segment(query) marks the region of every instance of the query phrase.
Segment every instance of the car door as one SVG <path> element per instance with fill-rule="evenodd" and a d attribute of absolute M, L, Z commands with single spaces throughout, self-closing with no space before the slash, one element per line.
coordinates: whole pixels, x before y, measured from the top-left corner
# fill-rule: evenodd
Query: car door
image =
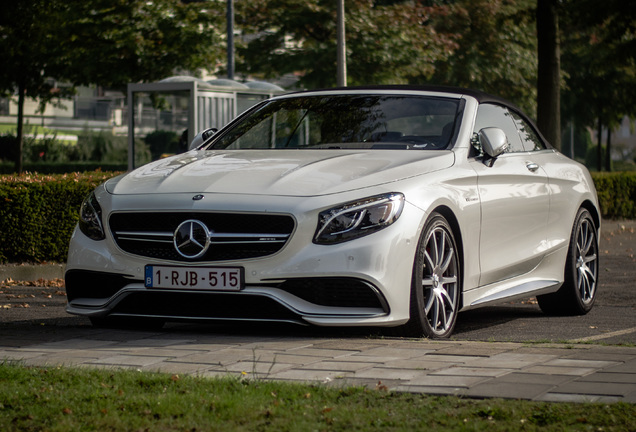
<path fill-rule="evenodd" d="M 497 127 L 504 131 L 509 143 L 508 149 L 491 164 L 485 163 L 482 157 L 473 158 L 470 163 L 477 174 L 477 181 L 481 207 L 480 256 L 480 287 L 527 273 L 535 267 L 543 257 L 546 249 L 546 243 L 550 193 L 547 175 L 533 159 L 531 152 L 526 151 L 511 113 L 506 107 L 492 104 L 483 104 L 479 106 L 474 128 L 474 134 L 485 127 Z"/>

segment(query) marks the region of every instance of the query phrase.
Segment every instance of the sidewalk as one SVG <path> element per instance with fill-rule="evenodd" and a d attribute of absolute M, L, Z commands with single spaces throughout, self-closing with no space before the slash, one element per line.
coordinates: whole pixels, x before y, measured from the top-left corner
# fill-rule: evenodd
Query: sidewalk
<path fill-rule="evenodd" d="M 636 402 L 636 347 L 616 347 L 596 345 L 527 344 L 505 343 L 353 338 L 336 339 L 229 334 L 175 332 L 136 332 L 116 330 L 101 330 L 88 328 L 55 329 L 55 342 L 46 337 L 35 340 L 27 334 L 15 334 L 7 329 L 0 329 L 0 359 L 21 361 L 32 366 L 55 365 L 109 368 L 130 368 L 147 371 L 197 375 L 202 377 L 237 376 L 259 379 L 320 383 L 337 386 L 364 386 L 394 391 L 482 398 L 506 398 L 553 402 Z"/>

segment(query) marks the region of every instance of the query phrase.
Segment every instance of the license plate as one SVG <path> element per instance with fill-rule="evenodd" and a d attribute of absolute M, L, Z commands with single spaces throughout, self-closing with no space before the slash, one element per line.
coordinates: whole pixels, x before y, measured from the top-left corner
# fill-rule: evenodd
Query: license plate
<path fill-rule="evenodd" d="M 145 286 L 149 288 L 182 289 L 210 290 L 229 291 L 238 291 L 242 289 L 244 285 L 244 277 L 243 268 L 235 267 L 189 267 L 157 266 L 147 265 L 145 268 Z"/>

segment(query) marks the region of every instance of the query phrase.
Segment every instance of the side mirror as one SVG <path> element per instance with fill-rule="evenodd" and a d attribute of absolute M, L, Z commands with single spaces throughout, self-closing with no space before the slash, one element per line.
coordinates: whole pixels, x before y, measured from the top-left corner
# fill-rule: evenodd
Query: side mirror
<path fill-rule="evenodd" d="M 219 130 L 215 128 L 208 128 L 198 133 L 194 138 L 190 144 L 189 149 L 190 150 L 196 149 L 216 133 Z"/>
<path fill-rule="evenodd" d="M 483 152 L 491 158 L 495 158 L 505 152 L 508 147 L 508 141 L 504 131 L 499 128 L 493 127 L 489 127 L 479 130 L 479 139 Z"/>

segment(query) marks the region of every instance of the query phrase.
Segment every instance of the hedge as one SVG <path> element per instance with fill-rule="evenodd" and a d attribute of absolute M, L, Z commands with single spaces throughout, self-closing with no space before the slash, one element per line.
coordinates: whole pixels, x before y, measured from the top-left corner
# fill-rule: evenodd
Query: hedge
<path fill-rule="evenodd" d="M 0 263 L 13 262 L 64 262 L 67 257 L 68 244 L 74 227 L 78 219 L 78 214 L 81 203 L 91 190 L 107 179 L 118 174 L 118 172 L 91 172 L 87 173 L 59 174 L 52 175 L 31 174 L 0 176 Z M 636 219 L 636 172 L 627 173 L 594 173 L 593 177 L 598 193 L 603 217 L 613 219 Z"/>
<path fill-rule="evenodd" d="M 121 171 L 127 171 L 127 163 L 81 162 L 25 162 L 23 168 L 24 172 L 36 172 L 42 174 L 60 174 L 76 172 L 83 172 L 102 171 L 106 172 Z M 2 162 L 0 165 L 0 174 L 10 174 L 15 173 L 15 164 L 11 162 Z"/>
<path fill-rule="evenodd" d="M 56 175 L 31 174 L 0 176 L 0 263 L 13 262 L 64 262 L 67 257 L 68 246 L 73 229 L 78 219 L 79 209 L 83 200 L 96 186 L 117 173 L 108 172 L 81 173 Z"/>
<path fill-rule="evenodd" d="M 630 172 L 604 173 L 593 173 L 592 176 L 596 187 L 602 214 L 603 217 L 609 219 L 636 219 L 636 172 Z"/>

